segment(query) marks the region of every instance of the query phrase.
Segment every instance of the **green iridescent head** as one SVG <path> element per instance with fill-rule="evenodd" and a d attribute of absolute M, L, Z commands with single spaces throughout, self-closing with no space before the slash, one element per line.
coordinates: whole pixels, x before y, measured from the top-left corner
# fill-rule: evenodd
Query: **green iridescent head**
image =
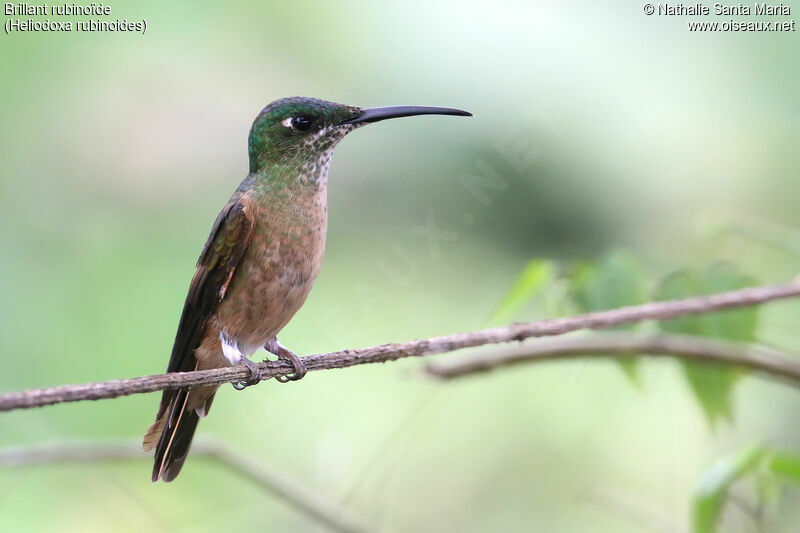
<path fill-rule="evenodd" d="M 249 144 L 250 173 L 254 175 L 274 167 L 299 169 L 306 172 L 326 170 L 335 146 L 347 133 L 360 126 L 386 119 L 425 114 L 436 114 L 470 116 L 466 111 L 448 108 L 413 106 L 402 106 L 366 109 L 307 97 L 290 97 L 274 101 L 265 107 L 255 120 L 250 131 Z"/>

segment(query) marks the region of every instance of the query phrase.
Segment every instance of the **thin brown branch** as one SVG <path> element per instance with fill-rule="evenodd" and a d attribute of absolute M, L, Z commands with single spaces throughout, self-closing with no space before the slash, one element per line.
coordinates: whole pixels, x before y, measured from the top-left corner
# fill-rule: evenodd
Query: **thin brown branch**
<path fill-rule="evenodd" d="M 655 302 L 570 317 L 513 324 L 508 326 L 359 349 L 351 349 L 304 357 L 303 361 L 309 371 L 343 368 L 357 365 L 392 361 L 400 358 L 435 354 L 484 345 L 520 341 L 531 337 L 554 336 L 582 329 L 599 329 L 622 324 L 651 320 L 661 320 L 689 314 L 707 313 L 720 310 L 750 306 L 800 295 L 800 281 L 796 280 L 785 284 L 756 287 L 716 294 L 678 300 Z M 65 402 L 106 399 L 167 389 L 236 382 L 249 377 L 249 371 L 241 366 L 201 371 L 165 374 L 77 385 L 69 385 L 40 389 L 34 389 L 0 395 L 0 411 L 35 407 Z M 276 361 L 259 364 L 265 378 L 291 373 L 292 369 L 288 362 Z"/>
<path fill-rule="evenodd" d="M 218 442 L 208 439 L 199 439 L 192 446 L 192 456 L 207 457 L 230 469 L 283 500 L 292 507 L 333 531 L 344 533 L 353 533 L 365 531 L 364 527 L 350 515 L 331 502 L 324 499 L 285 474 L 273 469 Z M 93 463 L 137 459 L 151 459 L 150 455 L 143 452 L 139 442 L 117 442 L 98 443 L 61 443 L 32 447 L 19 447 L 0 449 L 0 467 L 20 467 L 61 462 Z"/>
<path fill-rule="evenodd" d="M 737 343 L 699 336 L 661 333 L 657 334 L 639 334 L 632 332 L 597 332 L 588 335 L 536 340 L 509 351 L 489 353 L 484 352 L 458 358 L 451 358 L 426 365 L 425 373 L 440 379 L 452 379 L 493 370 L 503 366 L 569 358 L 600 356 L 624 357 L 644 355 L 673 357 L 707 363 L 720 364 L 750 369 L 765 375 L 800 385 L 800 357 L 793 357 L 774 349 L 763 346 Z"/>

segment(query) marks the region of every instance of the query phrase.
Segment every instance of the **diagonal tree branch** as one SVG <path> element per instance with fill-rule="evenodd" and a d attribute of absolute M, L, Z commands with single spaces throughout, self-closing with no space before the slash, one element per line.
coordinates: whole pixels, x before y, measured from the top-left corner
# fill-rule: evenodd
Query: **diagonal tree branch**
<path fill-rule="evenodd" d="M 219 442 L 206 438 L 197 440 L 192 447 L 192 455 L 213 459 L 221 465 L 230 469 L 268 491 L 331 530 L 343 533 L 354 533 L 367 530 L 363 525 L 333 503 L 322 498 L 286 475 L 234 450 Z M 151 459 L 150 455 L 142 451 L 140 442 L 115 441 L 96 443 L 57 443 L 41 446 L 0 449 L 0 468 L 20 467 L 61 462 L 93 463 L 137 459 Z"/>
<path fill-rule="evenodd" d="M 750 369 L 773 378 L 791 382 L 796 386 L 800 386 L 800 357 L 792 357 L 782 352 L 765 346 L 745 344 L 698 336 L 666 333 L 648 334 L 621 332 L 598 332 L 587 335 L 538 340 L 507 351 L 490 353 L 484 352 L 463 357 L 428 363 L 425 368 L 426 373 L 437 378 L 447 380 L 490 371 L 501 367 L 523 363 L 539 362 L 558 359 L 599 356 L 625 357 L 642 355 L 675 357 L 704 363 L 723 364 Z"/>
<path fill-rule="evenodd" d="M 600 329 L 622 324 L 651 320 L 662 320 L 689 314 L 707 313 L 720 310 L 750 306 L 800 295 L 800 279 L 788 283 L 749 288 L 711 295 L 651 303 L 569 317 L 514 324 L 508 326 L 359 349 L 351 349 L 304 357 L 303 361 L 309 371 L 343 368 L 357 365 L 392 361 L 400 358 L 435 354 L 484 345 L 520 341 L 527 338 L 559 335 L 582 329 Z M 230 383 L 242 380 L 249 376 L 249 371 L 241 366 L 209 370 L 166 374 L 77 385 L 67 385 L 49 388 L 28 390 L 0 395 L 0 411 L 42 406 L 65 402 L 114 398 L 127 395 L 201 385 Z M 287 361 L 263 362 L 259 366 L 265 378 L 292 373 L 291 365 Z"/>

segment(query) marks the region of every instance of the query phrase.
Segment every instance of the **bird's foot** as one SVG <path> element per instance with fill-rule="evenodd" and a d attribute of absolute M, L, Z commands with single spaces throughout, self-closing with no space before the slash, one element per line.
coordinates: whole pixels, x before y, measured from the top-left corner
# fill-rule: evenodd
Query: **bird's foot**
<path fill-rule="evenodd" d="M 285 383 L 291 381 L 296 381 L 301 379 L 307 374 L 307 368 L 299 356 L 279 343 L 277 339 L 274 338 L 265 345 L 265 349 L 279 358 L 289 361 L 293 367 L 293 373 L 286 375 L 276 376 L 275 378 L 278 382 Z"/>
<path fill-rule="evenodd" d="M 246 367 L 247 367 L 250 372 L 250 377 L 245 381 L 234 383 L 231 385 L 237 390 L 242 390 L 249 386 L 257 384 L 261 381 L 261 372 L 258 365 L 245 356 L 241 357 L 241 364 Z"/>

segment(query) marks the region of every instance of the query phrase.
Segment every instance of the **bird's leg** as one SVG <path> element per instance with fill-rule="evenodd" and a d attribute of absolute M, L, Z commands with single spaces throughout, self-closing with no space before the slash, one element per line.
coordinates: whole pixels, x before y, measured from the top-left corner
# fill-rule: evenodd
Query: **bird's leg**
<path fill-rule="evenodd" d="M 257 364 L 251 361 L 239 348 L 236 339 L 229 335 L 225 331 L 221 331 L 219 337 L 224 357 L 233 365 L 243 364 L 250 372 L 250 376 L 247 380 L 232 384 L 236 390 L 242 390 L 250 385 L 254 385 L 261 381 L 261 372 Z"/>
<path fill-rule="evenodd" d="M 250 377 L 245 381 L 241 381 L 237 383 L 233 383 L 232 386 L 237 390 L 242 390 L 249 386 L 257 384 L 261 381 L 261 372 L 257 364 L 252 361 L 246 356 L 241 356 L 240 362 L 243 366 L 247 367 L 250 372 Z"/>
<path fill-rule="evenodd" d="M 272 338 L 264 347 L 265 349 L 279 358 L 289 361 L 292 365 L 294 370 L 292 374 L 281 376 L 276 376 L 275 379 L 281 383 L 285 383 L 289 381 L 296 381 L 304 377 L 307 372 L 306 368 L 300 357 L 290 350 L 280 344 L 277 338 Z"/>

